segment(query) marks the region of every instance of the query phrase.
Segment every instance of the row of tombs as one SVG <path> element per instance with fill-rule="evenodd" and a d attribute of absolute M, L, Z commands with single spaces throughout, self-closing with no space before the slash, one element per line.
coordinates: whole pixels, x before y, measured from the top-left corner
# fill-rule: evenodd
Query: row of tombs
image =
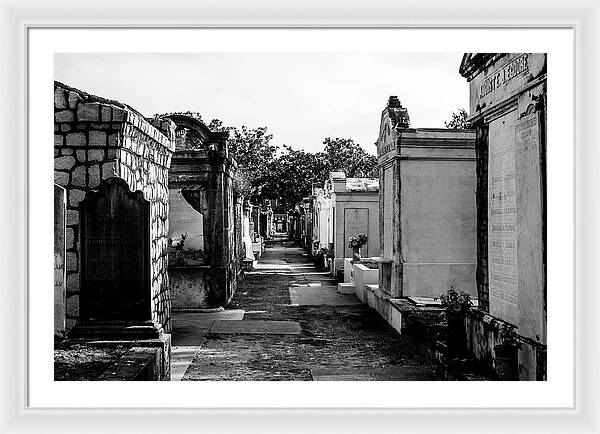
<path fill-rule="evenodd" d="M 97 97 L 55 81 L 55 334 L 75 339 L 118 342 L 135 341 L 136 345 L 154 349 L 155 359 L 153 378 L 170 379 L 171 310 L 176 309 L 210 309 L 228 304 L 245 270 L 263 252 L 263 240 L 283 231 L 306 246 L 313 258 L 343 280 L 340 291 L 352 291 L 401 333 L 415 310 L 439 310 L 439 294 L 451 288 L 469 293 L 475 304 L 462 321 L 469 351 L 493 372 L 499 366 L 507 329 L 518 344 L 516 373 L 510 379 L 539 380 L 546 379 L 546 209 L 545 186 L 546 55 L 542 54 L 501 54 L 467 53 L 459 69 L 470 85 L 470 129 L 411 128 L 407 109 L 393 96 L 382 113 L 377 144 L 379 179 L 349 178 L 337 171 L 293 213 L 267 203 L 255 207 L 234 194 L 233 178 L 237 166 L 227 150 L 227 132 L 211 132 L 199 119 L 181 114 L 146 118 L 125 104 Z M 368 236 L 361 262 L 352 262 L 348 239 L 362 233 Z"/>
<path fill-rule="evenodd" d="M 470 129 L 411 128 L 408 112 L 396 97 L 390 97 L 382 113 L 377 143 L 379 179 L 347 178 L 343 172 L 332 172 L 322 187 L 315 187 L 292 223 L 298 225 L 295 239 L 304 245 L 318 266 L 326 268 L 339 279 L 338 292 L 355 294 L 401 333 L 417 315 L 444 311 L 441 294 L 451 290 L 470 294 L 472 306 L 461 319 L 466 351 L 487 378 L 518 380 L 546 380 L 546 214 L 545 181 L 546 60 L 545 54 L 464 54 L 460 72 L 470 83 Z M 434 339 L 428 351 L 447 369 L 449 348 Z M 361 260 L 357 260 L 347 242 L 360 234 L 366 235 L 368 242 L 360 251 Z"/>
<path fill-rule="evenodd" d="M 56 81 L 54 85 L 55 270 L 54 293 L 54 328 L 56 337 L 87 342 L 120 343 L 135 342 L 136 347 L 149 348 L 151 369 L 148 378 L 170 379 L 170 355 L 171 311 L 177 309 L 212 309 L 225 306 L 231 299 L 243 274 L 264 251 L 264 239 L 273 236 L 273 211 L 269 203 L 259 206 L 252 205 L 234 192 L 233 179 L 237 165 L 227 149 L 228 132 L 212 132 L 198 118 L 176 114 L 146 118 L 126 104 L 91 95 Z"/>

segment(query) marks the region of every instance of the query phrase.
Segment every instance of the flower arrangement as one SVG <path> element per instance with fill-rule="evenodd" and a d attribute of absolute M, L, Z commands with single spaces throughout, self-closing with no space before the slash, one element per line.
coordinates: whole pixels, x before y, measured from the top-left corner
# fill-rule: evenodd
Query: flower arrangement
<path fill-rule="evenodd" d="M 472 304 L 470 295 L 466 292 L 462 291 L 458 292 L 451 286 L 450 289 L 445 293 L 440 294 L 440 299 L 441 303 L 446 309 L 447 313 L 453 313 L 457 314 L 461 313 L 465 313 L 471 308 Z"/>
<path fill-rule="evenodd" d="M 468 354 L 467 345 L 467 339 L 465 327 L 465 318 L 472 305 L 471 298 L 469 294 L 463 291 L 457 291 L 451 286 L 448 291 L 440 295 L 440 300 L 443 307 L 445 307 L 445 314 L 448 326 L 447 339 L 447 356 L 449 361 L 456 359 L 462 359 Z"/>
<path fill-rule="evenodd" d="M 516 327 L 507 323 L 503 323 L 500 329 L 499 334 L 500 343 L 494 346 L 494 368 L 498 379 L 504 381 L 515 381 L 519 380 L 519 373 L 518 354 L 523 344 L 519 340 Z"/>
<path fill-rule="evenodd" d="M 366 245 L 368 241 L 368 237 L 364 234 L 363 233 L 359 233 L 357 237 L 350 237 L 348 241 L 348 247 L 354 249 L 359 249 Z"/>
<path fill-rule="evenodd" d="M 186 232 L 185 234 L 181 234 L 181 238 L 177 239 L 171 239 L 171 247 L 175 248 L 177 250 L 183 250 L 186 238 L 189 236 Z"/>
<path fill-rule="evenodd" d="M 518 340 L 516 331 L 516 327 L 507 323 L 503 323 L 500 330 L 499 336 L 504 346 L 510 346 L 515 347 L 519 350 L 522 346 L 522 343 Z"/>

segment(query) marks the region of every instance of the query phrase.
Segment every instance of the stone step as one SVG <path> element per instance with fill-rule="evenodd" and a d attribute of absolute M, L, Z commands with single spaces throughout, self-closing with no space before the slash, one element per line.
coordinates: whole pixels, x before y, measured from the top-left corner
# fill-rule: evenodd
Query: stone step
<path fill-rule="evenodd" d="M 355 286 L 353 282 L 351 283 L 338 283 L 337 288 L 337 292 L 344 294 L 354 294 L 355 292 Z"/>
<path fill-rule="evenodd" d="M 133 347 L 97 379 L 101 381 L 154 381 L 160 379 L 161 371 L 160 365 L 161 361 L 161 348 Z"/>

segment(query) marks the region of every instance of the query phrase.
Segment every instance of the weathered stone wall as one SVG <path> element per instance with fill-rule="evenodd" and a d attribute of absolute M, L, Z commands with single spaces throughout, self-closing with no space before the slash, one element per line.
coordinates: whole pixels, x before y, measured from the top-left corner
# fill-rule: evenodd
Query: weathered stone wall
<path fill-rule="evenodd" d="M 485 311 L 489 311 L 489 294 L 488 271 L 488 199 L 487 195 L 488 189 L 488 128 L 483 123 L 477 124 L 476 135 L 476 163 L 477 185 L 476 197 L 477 207 L 477 268 L 476 273 L 478 301 L 479 307 Z"/>
<path fill-rule="evenodd" d="M 243 261 L 246 256 L 246 250 L 243 237 L 244 211 L 243 202 L 243 198 L 236 195 L 234 195 L 234 205 L 232 218 L 230 220 L 230 224 L 233 223 L 233 226 L 229 226 L 233 236 L 233 248 L 231 251 L 232 256 L 230 264 L 231 286 L 230 285 L 231 294 L 228 294 L 228 299 L 231 298 L 237 289 L 238 282 L 243 276 Z"/>
<path fill-rule="evenodd" d="M 497 367 L 496 346 L 503 344 L 502 329 L 506 323 L 479 309 L 472 309 L 465 318 L 465 323 L 467 338 L 467 348 L 481 364 L 485 373 L 495 375 Z M 514 333 L 514 339 L 519 343 L 518 371 L 521 380 L 546 380 L 547 376 L 546 367 L 546 346 Z"/>
<path fill-rule="evenodd" d="M 168 287 L 167 262 L 168 204 L 168 171 L 174 146 L 174 124 L 170 121 L 160 121 L 161 132 L 151 125 L 139 114 L 124 104 L 91 95 L 55 81 L 55 109 L 54 170 L 55 182 L 67 190 L 66 266 L 67 270 L 67 328 L 71 328 L 79 319 L 79 254 L 80 250 L 78 205 L 88 191 L 97 189 L 103 179 L 116 176 L 125 180 L 132 191 L 140 190 L 151 204 L 150 213 L 152 304 L 152 320 L 166 332 L 170 332 L 170 301 Z"/>
<path fill-rule="evenodd" d="M 54 184 L 54 335 L 60 338 L 64 337 L 66 326 L 66 299 L 65 246 L 66 206 L 66 192 L 64 188 Z"/>

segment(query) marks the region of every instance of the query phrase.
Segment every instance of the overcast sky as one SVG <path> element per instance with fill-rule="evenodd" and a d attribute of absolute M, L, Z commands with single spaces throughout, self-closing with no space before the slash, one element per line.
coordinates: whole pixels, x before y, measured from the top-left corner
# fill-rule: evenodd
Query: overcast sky
<path fill-rule="evenodd" d="M 226 126 L 267 127 L 274 136 L 273 145 L 286 144 L 314 152 L 321 150 L 324 137 L 352 138 L 374 155 L 381 113 L 390 95 L 397 95 L 409 112 L 412 127 L 441 127 L 455 109 L 468 107 L 468 84 L 458 73 L 462 53 L 387 54 L 255 53 L 135 54 L 94 54 L 57 54 L 55 58 L 55 79 L 86 92 L 125 103 L 147 116 L 157 113 L 188 111 L 200 112 L 207 125 L 214 118 L 221 119 Z"/>

